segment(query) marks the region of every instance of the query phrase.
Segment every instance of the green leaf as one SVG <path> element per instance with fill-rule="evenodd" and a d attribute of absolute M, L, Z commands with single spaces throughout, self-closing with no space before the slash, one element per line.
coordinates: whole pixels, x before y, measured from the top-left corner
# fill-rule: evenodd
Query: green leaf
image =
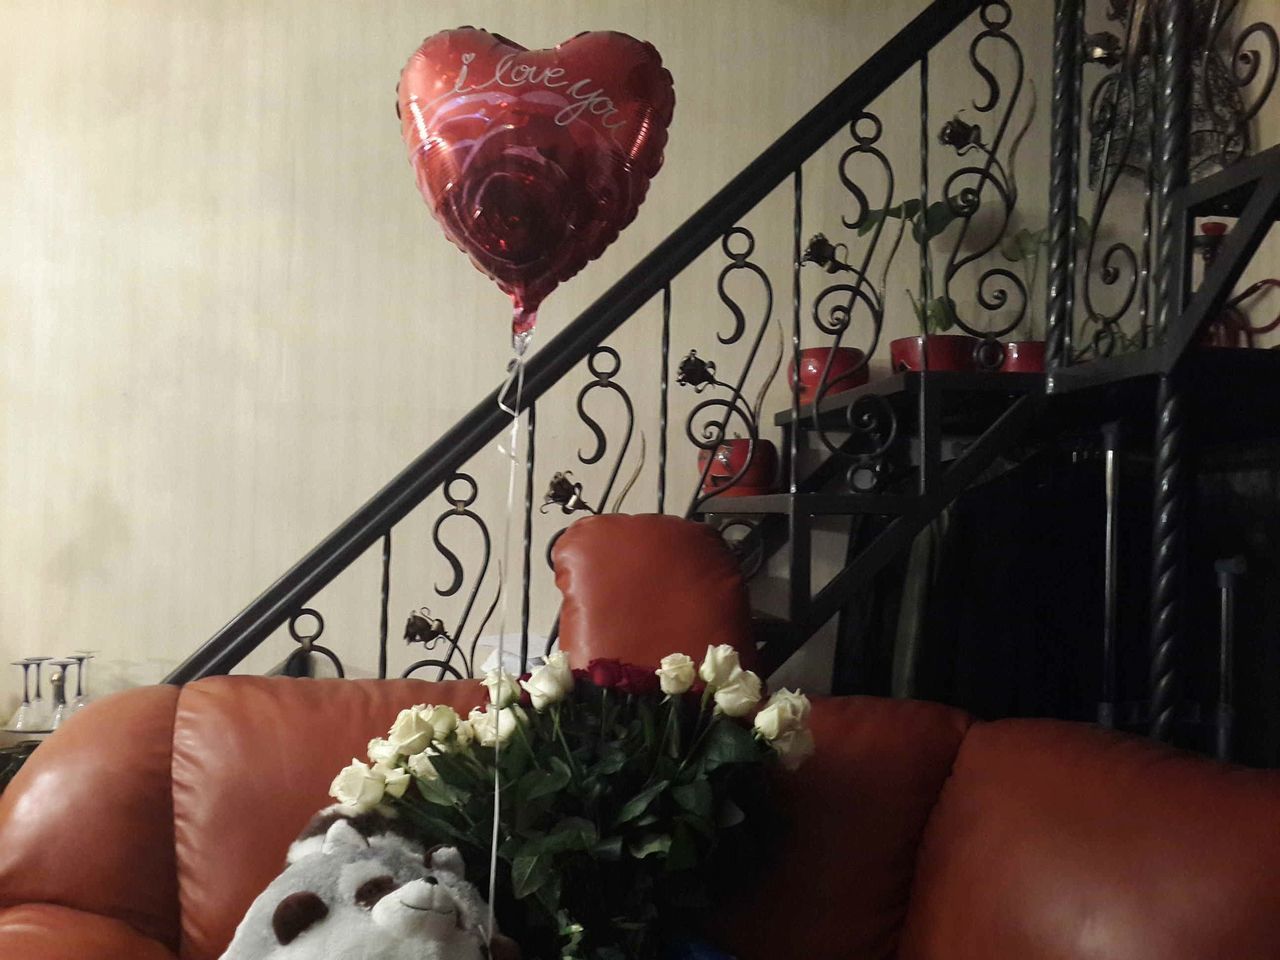
<path fill-rule="evenodd" d="M 691 869 L 699 863 L 698 846 L 696 836 L 692 829 L 686 824 L 682 822 L 677 824 L 667 856 L 665 867 L 670 872 Z"/>
<path fill-rule="evenodd" d="M 516 790 L 519 797 L 528 802 L 556 793 L 568 785 L 572 778 L 572 774 L 568 766 L 557 757 L 552 757 L 549 763 L 550 769 L 542 770 L 535 768 L 526 773 L 517 783 Z"/>
<path fill-rule="evenodd" d="M 594 773 L 605 776 L 615 774 L 624 767 L 628 758 L 626 751 L 618 743 L 611 743 L 601 751 L 600 758 L 594 768 Z"/>
<path fill-rule="evenodd" d="M 552 870 L 547 859 L 540 856 L 522 856 L 515 857 L 512 866 L 512 880 L 514 893 L 517 899 L 523 899 L 535 892 L 550 879 Z"/>
<path fill-rule="evenodd" d="M 705 780 L 700 779 L 693 782 L 675 787 L 672 791 L 672 797 L 681 808 L 699 817 L 705 818 L 710 816 L 712 808 L 713 796 L 710 784 Z"/>
<path fill-rule="evenodd" d="M 552 870 L 546 881 L 536 889 L 536 898 L 549 915 L 554 916 L 560 908 L 562 887 L 560 875 Z"/>
<path fill-rule="evenodd" d="M 647 787 L 625 804 L 619 812 L 616 819 L 616 823 L 624 823 L 637 818 L 645 812 L 652 801 L 668 787 L 670 781 L 662 780 Z"/>
<path fill-rule="evenodd" d="M 628 852 L 638 860 L 656 854 L 667 854 L 672 844 L 672 837 L 668 834 L 650 833 L 642 836 L 628 845 Z"/>
<path fill-rule="evenodd" d="M 721 719 L 714 722 L 714 726 L 707 732 L 704 750 L 705 770 L 709 772 L 722 765 L 749 762 L 760 758 L 760 749 L 751 730 L 727 719 Z"/>
<path fill-rule="evenodd" d="M 1022 246 L 1018 239 L 1018 234 L 1007 234 L 1000 240 L 1000 250 L 1003 256 L 1008 260 L 1015 263 L 1021 261 L 1023 257 Z"/>
<path fill-rule="evenodd" d="M 621 836 L 613 836 L 597 843 L 590 851 L 597 860 L 614 861 L 621 859 L 623 842 Z"/>
<path fill-rule="evenodd" d="M 526 857 L 580 850 L 589 850 L 597 843 L 598 835 L 595 826 L 592 822 L 580 817 L 566 817 L 559 821 L 550 831 L 527 839 L 519 846 L 519 855 Z"/>
<path fill-rule="evenodd" d="M 924 218 L 925 239 L 931 240 L 941 234 L 958 218 L 949 203 L 942 201 L 937 201 L 929 205 Z"/>
<path fill-rule="evenodd" d="M 424 799 L 431 803 L 444 806 L 453 806 L 462 804 L 468 799 L 469 795 L 465 789 L 451 785 L 442 779 L 429 780 L 415 779 L 417 789 Z"/>
<path fill-rule="evenodd" d="M 926 309 L 926 328 L 932 332 L 944 332 L 954 326 L 956 321 L 956 311 L 954 301 L 949 298 L 936 298 L 928 302 Z"/>
<path fill-rule="evenodd" d="M 717 821 L 719 827 L 723 829 L 735 826 L 745 821 L 746 817 L 744 812 L 731 799 L 726 799 L 720 809 Z"/>

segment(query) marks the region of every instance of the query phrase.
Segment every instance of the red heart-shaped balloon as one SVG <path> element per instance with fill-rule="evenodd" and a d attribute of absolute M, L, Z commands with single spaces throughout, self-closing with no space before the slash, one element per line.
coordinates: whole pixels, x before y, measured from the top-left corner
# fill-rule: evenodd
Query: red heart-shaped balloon
<path fill-rule="evenodd" d="M 402 72 L 398 92 L 402 131 L 421 193 L 450 240 L 470 256 L 474 264 L 512 298 L 515 310 L 513 329 L 517 351 L 523 351 L 543 298 L 601 253 L 634 218 L 652 177 L 659 171 L 675 100 L 670 76 L 653 46 L 617 32 L 585 32 L 551 50 L 531 50 L 483 30 L 465 27 L 426 38 Z"/>

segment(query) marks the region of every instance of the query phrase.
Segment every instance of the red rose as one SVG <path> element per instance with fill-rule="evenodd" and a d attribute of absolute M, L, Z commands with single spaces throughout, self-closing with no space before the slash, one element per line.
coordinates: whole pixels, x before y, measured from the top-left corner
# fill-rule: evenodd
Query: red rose
<path fill-rule="evenodd" d="M 627 664 L 622 667 L 623 675 L 622 679 L 618 685 L 620 690 L 631 695 L 642 696 L 656 694 L 660 688 L 660 681 L 653 669 Z"/>
<path fill-rule="evenodd" d="M 597 659 L 590 662 L 588 666 L 588 672 L 592 683 L 600 687 L 613 687 L 620 684 L 624 676 L 624 668 L 620 661 L 613 659 Z"/>

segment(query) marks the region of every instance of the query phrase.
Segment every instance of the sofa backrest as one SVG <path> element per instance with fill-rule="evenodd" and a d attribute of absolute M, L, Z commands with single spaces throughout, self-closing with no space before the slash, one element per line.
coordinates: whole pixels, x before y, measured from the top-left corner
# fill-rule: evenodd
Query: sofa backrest
<path fill-rule="evenodd" d="M 707 645 L 730 644 L 738 649 L 744 666 L 754 667 L 755 649 L 752 638 L 749 602 L 737 561 L 715 529 L 708 525 L 665 515 L 608 514 L 581 518 L 565 529 L 552 550 L 557 585 L 563 596 L 558 643 L 574 667 L 584 667 L 594 658 L 614 658 L 641 665 L 655 664 L 668 653 L 683 652 L 700 661 Z"/>
<path fill-rule="evenodd" d="M 1140 740 L 1081 725 L 1047 721 L 1002 721 L 971 728 L 923 836 L 911 905 L 903 932 L 900 960 L 1140 960 L 1245 960 L 1280 956 L 1280 772 L 1235 769 Z"/>
<path fill-rule="evenodd" d="M 401 708 L 417 703 L 445 703 L 465 713 L 483 700 L 483 689 L 474 682 L 430 683 L 418 680 L 293 680 L 285 678 L 235 677 L 204 680 L 186 685 L 178 701 L 173 730 L 172 782 L 174 839 L 182 937 L 181 960 L 216 960 L 253 899 L 281 870 L 288 845 L 315 812 L 332 802 L 327 791 L 336 772 L 355 758 L 365 759 L 369 738 L 384 735 Z"/>
<path fill-rule="evenodd" d="M 971 720 L 961 711 L 932 703 L 853 697 L 815 699 L 811 719 L 817 752 L 794 774 L 781 774 L 776 782 L 786 826 L 777 855 L 752 879 L 746 891 L 716 912 L 717 937 L 742 960 L 801 958 L 805 960 L 887 960 L 895 956 L 899 932 L 908 907 L 919 840 Z"/>
<path fill-rule="evenodd" d="M 175 950 L 180 939 L 170 774 L 175 708 L 180 693 L 176 687 L 153 687 L 109 697 L 74 715 L 49 741 L 38 748 L 0 797 L 0 906 L 47 902 L 117 919 Z"/>
<path fill-rule="evenodd" d="M 0 906 L 32 902 L 55 903 L 119 919 L 176 951 L 182 960 L 216 960 L 251 901 L 283 867 L 287 847 L 314 813 L 331 802 L 327 790 L 335 774 L 354 757 L 364 759 L 369 738 L 383 734 L 403 707 L 422 702 L 447 703 L 464 712 L 483 700 L 483 690 L 474 682 L 292 680 L 287 678 L 220 677 L 176 687 L 143 688 L 108 697 L 78 714 L 34 754 L 0 799 Z"/>

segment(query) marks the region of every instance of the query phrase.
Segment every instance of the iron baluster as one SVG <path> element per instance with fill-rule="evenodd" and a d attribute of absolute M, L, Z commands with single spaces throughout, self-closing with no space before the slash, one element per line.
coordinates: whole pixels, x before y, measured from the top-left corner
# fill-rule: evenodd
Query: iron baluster
<path fill-rule="evenodd" d="M 876 114 L 864 111 L 848 125 L 853 144 L 842 153 L 837 165 L 839 180 L 854 202 L 854 215 L 840 217 L 844 228 L 870 236 L 855 265 L 838 258 L 843 244 L 831 245 L 821 233 L 812 239 L 802 260 L 824 267 L 828 273 L 849 275 L 821 290 L 813 300 L 812 321 L 820 333 L 830 337 L 831 352 L 823 366 L 810 406 L 814 434 L 830 456 L 847 465 L 846 483 L 852 490 L 871 490 L 884 478 L 881 463 L 898 436 L 898 417 L 893 407 L 878 395 L 863 395 L 843 408 L 843 427 L 853 434 L 855 442 L 831 440 L 822 412 L 823 402 L 834 386 L 864 371 L 877 350 L 883 330 L 888 270 L 905 231 L 905 217 L 900 221 L 890 248 L 884 258 L 880 276 L 873 282 L 871 269 L 887 226 L 896 187 L 892 164 L 879 146 L 884 126 Z M 861 359 L 854 367 L 833 381 L 830 372 L 834 351 L 842 346 L 861 308 L 868 321 L 868 340 Z M 870 157 L 883 179 L 880 210 L 873 210 L 868 194 L 850 171 L 851 160 Z"/>
<path fill-rule="evenodd" d="M 1178 698 L 1178 672 L 1182 623 L 1181 594 L 1184 568 L 1183 543 L 1183 443 L 1184 421 L 1179 385 L 1171 372 L 1161 376 L 1158 393 L 1155 462 L 1155 509 L 1152 558 L 1153 570 L 1150 682 L 1151 709 L 1150 732 L 1155 739 L 1166 740 L 1171 736 Z M 1190 0 L 1162 0 L 1155 15 L 1157 42 L 1156 124 L 1159 130 L 1156 165 L 1160 193 L 1156 269 L 1156 337 L 1162 343 L 1181 308 L 1184 246 L 1179 234 L 1187 228 L 1172 197 L 1187 183 L 1189 162 L 1189 127 L 1191 50 L 1188 41 Z"/>
<path fill-rule="evenodd" d="M 1215 757 L 1226 762 L 1231 759 L 1234 722 L 1234 651 L 1237 595 L 1239 583 L 1248 570 L 1244 556 L 1216 561 L 1215 566 L 1219 591 L 1219 640 L 1218 691 L 1215 730 Z"/>
<path fill-rule="evenodd" d="M 1104 527 L 1104 561 L 1102 667 L 1100 698 L 1097 710 L 1097 723 L 1106 728 L 1114 728 L 1117 697 L 1117 649 L 1118 577 L 1118 529 L 1119 482 L 1118 465 L 1120 434 L 1120 423 L 1112 422 L 1103 426 L 1104 484 L 1105 518 Z"/>
<path fill-rule="evenodd" d="M 531 615 L 532 547 L 532 529 L 536 443 L 536 404 L 528 406 L 526 426 L 526 448 L 524 520 L 522 550 L 523 564 L 520 660 L 522 673 L 528 669 L 529 641 L 529 631 Z"/>
<path fill-rule="evenodd" d="M 388 644 L 391 554 L 392 546 L 392 533 L 389 529 L 384 535 L 382 546 L 382 570 L 380 604 L 379 648 L 378 675 L 379 679 L 386 679 L 388 669 Z"/>
<path fill-rule="evenodd" d="M 961 223 L 942 276 L 945 306 L 958 328 L 985 341 L 974 348 L 977 365 L 991 370 L 999 366 L 1004 354 L 995 340 L 1016 330 L 1028 313 L 1029 292 L 1021 278 L 1005 267 L 987 267 L 976 278 L 975 295 L 978 307 L 990 313 L 1009 306 L 1011 290 L 1017 297 L 1012 319 L 1002 325 L 996 322 L 981 330 L 961 314 L 952 295 L 952 284 L 959 273 L 995 250 L 1008 227 L 1019 198 L 1016 171 L 1017 154 L 1031 119 L 1009 139 L 1005 162 L 1000 159 L 1024 85 L 1024 60 L 1020 46 L 1006 30 L 1012 21 L 1012 11 L 1006 0 L 991 0 L 981 6 L 980 15 L 984 28 L 970 43 L 969 61 L 987 86 L 987 99 L 972 105 L 979 113 L 994 113 L 1004 97 L 1001 85 L 993 70 L 978 55 L 984 44 L 996 43 L 1010 52 L 1014 63 L 1014 79 L 990 144 L 984 142 L 980 128 L 955 118 L 942 127 L 940 139 L 962 157 L 975 150 L 982 158 L 980 165 L 969 164 L 956 169 L 945 179 L 942 192 L 947 208 Z M 988 190 L 995 194 L 999 219 L 985 240 L 977 240 L 962 254 Z M 927 223 L 921 223 L 921 231 L 927 231 Z"/>
<path fill-rule="evenodd" d="M 665 512 L 667 470 L 669 399 L 669 368 L 671 301 L 671 286 L 669 282 L 662 287 L 662 321 L 660 346 L 661 356 L 659 395 L 660 403 L 659 416 L 657 500 L 657 511 L 660 515 Z"/>
<path fill-rule="evenodd" d="M 1083 0 L 1058 0 L 1055 4 L 1053 60 L 1050 173 L 1049 188 L 1049 238 L 1046 365 L 1050 375 L 1070 362 L 1075 282 L 1075 223 L 1078 211 L 1079 147 L 1081 105 L 1079 101 L 1081 68 Z"/>
<path fill-rule="evenodd" d="M 792 418 L 787 430 L 786 443 L 788 490 L 793 495 L 798 492 L 798 425 L 800 421 L 799 387 L 800 379 L 802 276 L 803 257 L 802 248 L 803 224 L 803 167 L 797 167 L 793 180 L 793 251 L 792 266 L 793 292 L 791 346 L 791 381 L 794 386 L 788 391 Z"/>
<path fill-rule="evenodd" d="M 733 327 L 727 335 L 717 333 L 717 339 L 724 345 L 736 344 L 746 332 L 746 314 L 726 289 L 726 279 L 734 273 L 744 271 L 760 280 L 765 297 L 765 305 L 758 328 L 736 382 L 731 386 L 713 378 L 705 383 L 730 388 L 729 398 L 713 397 L 696 403 L 686 419 L 686 436 L 697 448 L 708 452 L 700 471 L 696 487 L 685 515 L 692 516 L 717 490 L 705 491 L 706 481 L 719 450 L 726 440 L 729 422 L 736 416 L 748 433 L 748 450 L 742 466 L 722 482 L 721 487 L 733 487 L 752 466 L 759 438 L 759 410 L 768 387 L 782 360 L 781 343 L 776 363 L 764 380 L 755 407 L 747 407 L 744 396 L 745 385 L 752 371 L 766 332 L 772 323 L 774 292 L 767 273 L 750 259 L 755 251 L 755 238 L 747 228 L 736 226 L 726 233 L 722 240 L 722 250 L 730 262 L 720 272 L 717 283 L 718 295 L 733 317 Z M 708 420 L 698 429 L 695 424 L 702 415 L 710 410 L 724 410 L 719 420 Z M 746 241 L 740 253 L 734 250 L 734 239 Z"/>

